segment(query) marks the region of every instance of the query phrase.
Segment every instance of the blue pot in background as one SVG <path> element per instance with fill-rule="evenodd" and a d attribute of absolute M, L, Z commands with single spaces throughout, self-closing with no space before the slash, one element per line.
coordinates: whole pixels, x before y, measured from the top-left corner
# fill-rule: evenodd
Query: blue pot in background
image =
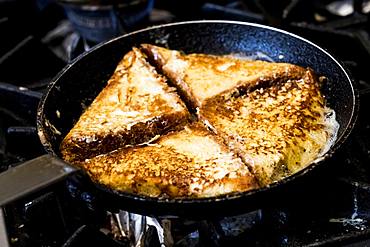
<path fill-rule="evenodd" d="M 105 41 L 131 31 L 135 27 L 146 21 L 154 5 L 154 0 L 124 0 L 120 1 L 115 1 L 114 4 L 101 4 L 88 1 L 81 2 L 73 1 L 60 1 L 64 9 L 67 17 L 70 21 L 75 29 L 82 37 L 91 42 L 98 43 Z"/>

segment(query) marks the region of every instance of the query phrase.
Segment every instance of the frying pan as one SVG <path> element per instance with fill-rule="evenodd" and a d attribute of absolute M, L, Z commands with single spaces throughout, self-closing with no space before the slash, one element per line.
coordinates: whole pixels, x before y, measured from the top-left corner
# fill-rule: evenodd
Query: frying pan
<path fill-rule="evenodd" d="M 77 172 L 82 172 L 59 159 L 59 144 L 85 109 L 103 88 L 123 55 L 133 47 L 145 42 L 191 53 L 223 54 L 238 53 L 268 57 L 277 62 L 286 62 L 312 68 L 317 74 L 326 76 L 328 80 L 323 89 L 328 105 L 336 111 L 336 118 L 340 125 L 337 139 L 328 152 L 301 171 L 261 189 L 209 198 L 197 199 L 173 199 L 153 198 L 116 191 L 95 183 L 90 192 L 110 210 L 121 209 L 146 215 L 169 215 L 180 216 L 199 215 L 203 217 L 214 215 L 236 214 L 272 200 L 271 197 L 282 187 L 305 175 L 327 161 L 346 139 L 354 126 L 358 108 L 358 95 L 351 78 L 341 64 L 322 48 L 296 35 L 274 28 L 257 24 L 231 21 L 191 21 L 157 26 L 127 34 L 99 45 L 77 58 L 60 72 L 51 82 L 39 105 L 37 119 L 38 131 L 40 139 L 48 154 L 35 159 L 0 174 L 0 206 L 38 189 L 60 180 Z"/>

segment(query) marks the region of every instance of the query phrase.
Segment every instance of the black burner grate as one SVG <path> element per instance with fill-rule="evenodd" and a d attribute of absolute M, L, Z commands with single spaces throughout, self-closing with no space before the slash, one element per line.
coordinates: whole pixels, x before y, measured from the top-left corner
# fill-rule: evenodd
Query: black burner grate
<path fill-rule="evenodd" d="M 289 188 L 280 201 L 240 217 L 215 219 L 208 221 L 192 221 L 181 219 L 170 220 L 173 240 L 176 246 L 235 246 L 241 241 L 252 246 L 305 246 L 344 245 L 352 243 L 366 244 L 370 236 L 370 123 L 366 107 L 370 105 L 370 75 L 367 64 L 370 59 L 369 14 L 364 12 L 366 1 L 353 1 L 352 12 L 346 16 L 341 16 L 341 12 L 333 9 L 333 3 L 346 4 L 351 1 L 316 1 L 302 0 L 266 1 L 262 0 L 248 1 L 200 1 L 178 4 L 166 0 L 158 1 L 147 25 L 171 21 L 197 19 L 225 19 L 257 22 L 282 28 L 302 36 L 322 46 L 344 63 L 354 78 L 360 90 L 360 112 L 358 122 L 348 141 L 331 161 L 305 180 Z M 22 25 L 13 19 L 24 13 L 18 12 L 18 5 L 7 0 L 0 12 L 0 29 L 6 38 L 0 49 L 0 102 L 0 171 L 44 153 L 37 136 L 35 125 L 37 104 L 48 82 L 68 61 L 93 45 L 83 39 L 76 33 L 68 31 L 69 39 L 57 35 L 50 39 L 51 29 L 69 27 L 59 5 L 52 4 L 46 7 L 38 2 L 39 9 L 32 8 L 26 17 L 36 17 L 35 22 Z M 101 210 L 94 199 L 77 180 L 71 179 L 47 188 L 41 192 L 5 207 L 4 212 L 10 246 L 62 246 L 66 247 L 93 244 L 103 246 L 128 246 L 127 238 L 114 238 L 118 233 L 112 225 L 111 214 Z M 144 239 L 147 246 L 159 246 L 156 229 L 149 226 Z M 192 16 L 184 14 L 183 9 L 192 9 Z M 26 68 L 21 74 L 19 68 Z M 59 54 L 67 54 L 64 58 Z"/>

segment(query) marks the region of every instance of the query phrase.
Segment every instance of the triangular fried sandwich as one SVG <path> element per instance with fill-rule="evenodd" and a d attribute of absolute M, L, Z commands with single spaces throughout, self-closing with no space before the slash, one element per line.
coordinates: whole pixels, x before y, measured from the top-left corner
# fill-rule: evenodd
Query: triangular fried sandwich
<path fill-rule="evenodd" d="M 168 86 L 164 77 L 158 74 L 152 66 L 146 61 L 146 57 L 139 49 L 133 48 L 133 50 L 127 53 L 118 65 L 116 69 L 105 87 L 80 117 L 78 121 L 66 136 L 62 142 L 60 148 L 62 156 L 65 160 L 71 162 L 93 157 L 97 155 L 109 152 L 123 146 L 144 143 L 157 136 L 165 133 L 175 128 L 181 127 L 187 122 L 189 115 L 188 111 L 173 87 Z"/>
<path fill-rule="evenodd" d="M 309 68 L 302 78 L 283 80 L 268 87 L 255 90 L 247 94 L 231 96 L 227 98 L 220 96 L 207 101 L 200 110 L 200 115 L 203 119 L 218 135 L 222 136 L 231 148 L 240 155 L 243 160 L 249 167 L 251 171 L 259 180 L 261 185 L 266 185 L 279 180 L 302 169 L 311 163 L 321 154 L 326 152 L 334 140 L 338 127 L 333 110 L 324 106 L 324 98 L 320 89 L 320 82 Z"/>
<path fill-rule="evenodd" d="M 152 45 L 148 44 L 142 44 L 141 48 L 155 64 L 170 80 L 178 89 L 188 104 L 194 109 L 199 108 L 208 99 L 221 94 L 226 95 L 237 93 L 241 91 L 245 92 L 254 90 L 257 87 L 265 86 L 271 82 L 285 78 L 301 78 L 304 73 L 304 69 L 296 65 L 285 63 L 276 63 L 264 61 L 242 59 L 229 56 L 220 56 L 204 54 L 184 54 L 178 51 Z"/>
<path fill-rule="evenodd" d="M 210 132 L 201 123 L 195 123 L 186 126 L 183 130 L 172 132 L 147 145 L 119 149 L 107 154 L 88 159 L 81 164 L 96 182 L 121 191 L 154 197 L 186 198 L 211 197 L 236 192 L 248 191 L 257 188 L 257 181 L 238 157 L 223 144 L 223 140 Z"/>

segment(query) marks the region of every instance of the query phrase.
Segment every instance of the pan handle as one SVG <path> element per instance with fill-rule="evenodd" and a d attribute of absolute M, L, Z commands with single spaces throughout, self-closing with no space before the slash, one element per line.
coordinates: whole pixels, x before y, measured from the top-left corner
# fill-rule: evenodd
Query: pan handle
<path fill-rule="evenodd" d="M 4 205 L 21 198 L 31 193 L 35 192 L 64 179 L 71 174 L 79 170 L 76 168 L 71 166 L 54 156 L 47 154 L 25 162 L 4 172 L 0 173 L 0 206 Z"/>

